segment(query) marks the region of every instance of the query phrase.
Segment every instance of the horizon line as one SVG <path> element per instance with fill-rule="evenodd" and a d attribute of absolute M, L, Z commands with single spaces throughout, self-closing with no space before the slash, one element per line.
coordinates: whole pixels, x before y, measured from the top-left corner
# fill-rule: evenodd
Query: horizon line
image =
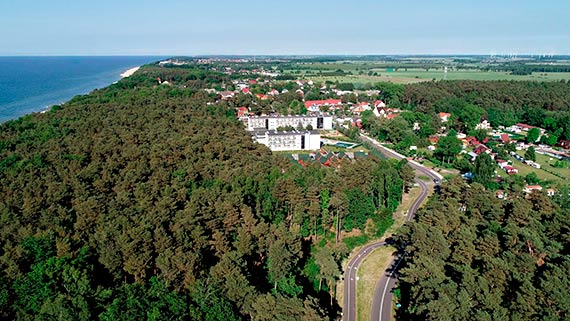
<path fill-rule="evenodd" d="M 471 57 L 475 56 L 494 57 L 533 57 L 537 56 L 552 57 L 569 57 L 570 54 L 533 53 L 444 53 L 394 53 L 390 54 L 386 53 L 370 54 L 372 53 L 362 54 L 351 53 L 339 54 L 253 54 L 235 54 L 221 53 L 219 54 L 211 53 L 209 54 L 121 54 L 6 54 L 8 55 L 0 54 L 1 58 L 18 57 L 168 57 L 172 58 L 181 57 L 388 57 L 392 56 L 409 57 L 441 57 L 458 56 Z"/>

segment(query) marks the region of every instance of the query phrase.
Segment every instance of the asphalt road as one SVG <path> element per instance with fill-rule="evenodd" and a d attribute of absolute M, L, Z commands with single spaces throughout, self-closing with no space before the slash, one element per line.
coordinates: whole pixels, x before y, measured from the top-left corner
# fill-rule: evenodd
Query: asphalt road
<path fill-rule="evenodd" d="M 394 287 L 397 277 L 396 269 L 404 257 L 396 257 L 392 261 L 382 277 L 377 284 L 371 309 L 371 321 L 391 321 L 392 295 L 391 291 Z M 344 288 L 343 321 L 356 321 L 356 294 L 357 270 L 361 262 L 373 251 L 378 248 L 386 245 L 386 242 L 376 242 L 364 246 L 351 260 L 348 265 L 344 275 Z M 416 170 L 416 182 L 421 187 L 422 191 L 420 195 L 416 199 L 408 211 L 406 221 L 412 220 L 417 210 L 428 194 L 428 185 L 417 177 L 420 174 L 425 175 L 439 184 L 443 177 L 440 175 L 413 161 L 409 161 L 409 165 Z M 361 139 L 367 141 L 389 158 L 401 159 L 405 157 L 392 150 L 382 146 L 376 141 L 365 135 L 361 135 Z"/>

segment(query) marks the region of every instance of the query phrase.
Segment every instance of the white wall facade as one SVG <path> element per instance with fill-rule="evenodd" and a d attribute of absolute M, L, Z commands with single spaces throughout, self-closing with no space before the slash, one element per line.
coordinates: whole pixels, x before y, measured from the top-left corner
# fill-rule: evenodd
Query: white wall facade
<path fill-rule="evenodd" d="M 320 148 L 320 133 L 309 131 L 300 132 L 296 131 L 285 132 L 267 131 L 266 132 L 255 134 L 253 137 L 255 141 L 268 147 L 273 151 L 305 150 L 316 150 Z"/>
<path fill-rule="evenodd" d="M 277 128 L 290 126 L 297 129 L 300 123 L 304 129 L 310 124 L 314 130 L 320 129 L 327 130 L 332 130 L 332 116 L 261 116 L 259 117 L 248 117 L 248 124 L 247 129 L 248 131 L 261 130 L 276 130 Z M 319 126 L 320 121 L 322 121 L 322 125 Z"/>

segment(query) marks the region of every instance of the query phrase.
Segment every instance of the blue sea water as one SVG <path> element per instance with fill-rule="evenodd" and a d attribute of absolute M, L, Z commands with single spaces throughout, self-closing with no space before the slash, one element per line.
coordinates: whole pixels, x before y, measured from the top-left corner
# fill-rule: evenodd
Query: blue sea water
<path fill-rule="evenodd" d="M 131 68 L 163 59 L 163 57 L 122 56 L 114 57 L 102 57 L 0 57 L 0 123 L 8 120 L 17 118 L 29 113 L 42 111 L 50 106 L 64 102 L 79 94 L 85 94 L 97 88 L 103 88 L 120 79 L 120 74 Z"/>

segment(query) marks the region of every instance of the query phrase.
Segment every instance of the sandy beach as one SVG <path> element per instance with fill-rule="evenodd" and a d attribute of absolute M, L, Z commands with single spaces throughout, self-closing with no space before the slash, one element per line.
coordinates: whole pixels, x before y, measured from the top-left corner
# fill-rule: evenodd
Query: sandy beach
<path fill-rule="evenodd" d="M 139 69 L 140 69 L 140 65 L 139 67 L 135 67 L 127 70 L 120 75 L 123 78 L 128 77 L 132 75 Z"/>

